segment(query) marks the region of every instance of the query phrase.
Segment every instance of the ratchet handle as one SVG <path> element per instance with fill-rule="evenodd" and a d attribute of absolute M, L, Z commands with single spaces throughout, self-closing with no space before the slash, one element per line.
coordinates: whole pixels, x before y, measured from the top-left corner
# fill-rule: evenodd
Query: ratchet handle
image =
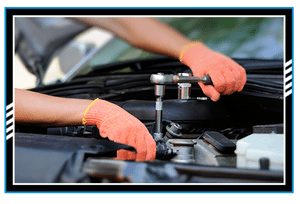
<path fill-rule="evenodd" d="M 210 76 L 208 75 L 204 75 L 202 78 L 202 83 L 206 85 L 212 85 L 213 87 L 213 83 Z"/>
<path fill-rule="evenodd" d="M 196 83 L 200 82 L 206 85 L 213 85 L 213 83 L 210 76 L 209 75 L 205 75 L 202 77 L 184 76 L 172 75 L 156 74 L 152 74 L 150 78 L 151 83 L 163 85 L 179 83 Z"/>

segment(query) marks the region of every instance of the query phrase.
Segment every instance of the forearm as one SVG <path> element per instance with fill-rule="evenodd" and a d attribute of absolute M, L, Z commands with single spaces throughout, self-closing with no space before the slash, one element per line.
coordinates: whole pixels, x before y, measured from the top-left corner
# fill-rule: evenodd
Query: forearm
<path fill-rule="evenodd" d="M 70 99 L 50 96 L 29 91 L 15 89 L 15 119 L 16 123 L 36 125 L 47 127 L 56 126 L 69 126 L 82 125 L 82 120 L 84 116 L 84 125 L 96 125 L 100 132 L 101 137 L 109 139 L 118 143 L 126 144 L 132 146 L 136 149 L 137 153 L 130 152 L 125 150 L 121 150 L 117 152 L 117 159 L 126 160 L 147 161 L 155 159 L 156 151 L 156 143 L 143 123 L 123 109 L 109 102 L 97 99 L 92 104 L 92 100 L 76 99 Z"/>
<path fill-rule="evenodd" d="M 126 17 L 122 18 L 72 18 L 75 20 L 80 22 L 91 26 L 95 26 L 103 28 L 113 33 L 118 37 L 129 43 L 134 46 L 149 52 L 170 56 L 178 59 L 181 51 L 183 47 L 187 44 L 191 42 L 190 40 L 180 33 L 166 24 L 157 20 L 153 18 L 137 17 Z"/>
<path fill-rule="evenodd" d="M 34 124 L 42 126 L 58 126 L 77 125 L 81 125 L 83 116 L 86 109 L 92 101 L 90 100 L 74 99 L 70 99 L 50 96 L 34 92 L 17 89 L 15 89 L 15 119 L 16 123 L 25 124 Z"/>

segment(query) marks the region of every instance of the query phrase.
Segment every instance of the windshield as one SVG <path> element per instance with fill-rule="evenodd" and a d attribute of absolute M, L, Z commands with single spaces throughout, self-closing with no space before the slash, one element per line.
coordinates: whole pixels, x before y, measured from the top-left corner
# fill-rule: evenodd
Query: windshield
<path fill-rule="evenodd" d="M 235 59 L 278 59 L 283 60 L 284 53 L 283 46 L 283 24 L 284 20 L 283 17 L 242 17 L 168 17 L 160 17 L 158 19 L 168 24 L 176 29 L 192 40 L 199 40 L 203 42 L 212 49 Z M 51 72 L 51 68 L 50 66 L 47 73 L 57 73 L 52 77 L 45 77 L 44 83 L 47 84 L 59 79 L 63 82 L 68 81 L 77 75 L 81 75 L 86 73 L 96 66 L 117 62 L 122 62 L 132 60 L 151 58 L 159 55 L 150 53 L 134 47 L 127 43 L 115 37 L 111 37 L 109 41 L 103 46 L 101 46 L 89 60 L 76 69 L 76 71 L 69 75 L 65 74 L 57 75 L 58 71 Z M 99 41 L 101 41 L 101 36 L 99 36 Z"/>

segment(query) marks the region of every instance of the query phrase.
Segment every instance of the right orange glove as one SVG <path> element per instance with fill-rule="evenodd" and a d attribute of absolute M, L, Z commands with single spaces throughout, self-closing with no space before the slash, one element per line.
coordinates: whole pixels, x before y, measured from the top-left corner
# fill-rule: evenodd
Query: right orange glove
<path fill-rule="evenodd" d="M 214 102 L 220 99 L 220 95 L 229 95 L 237 91 L 240 92 L 243 88 L 246 82 L 246 74 L 245 69 L 228 57 L 214 51 L 210 49 L 201 42 L 194 42 L 185 46 L 182 50 L 180 56 L 180 61 L 186 65 L 189 66 L 192 71 L 194 76 L 198 77 L 202 77 L 205 75 L 209 75 L 211 78 L 214 86 L 210 85 L 205 85 L 200 82 L 198 82 L 204 94 L 211 98 Z"/>
<path fill-rule="evenodd" d="M 100 132 L 101 137 L 109 139 L 118 143 L 126 144 L 132 146 L 136 149 L 137 153 L 131 152 L 127 150 L 119 150 L 117 153 L 117 159 L 124 160 L 148 161 L 155 159 L 156 153 L 156 143 L 147 129 L 139 120 L 120 107 L 104 100 L 96 99 L 89 106 L 86 110 L 83 119 L 82 118 L 83 125 L 96 125 Z"/>

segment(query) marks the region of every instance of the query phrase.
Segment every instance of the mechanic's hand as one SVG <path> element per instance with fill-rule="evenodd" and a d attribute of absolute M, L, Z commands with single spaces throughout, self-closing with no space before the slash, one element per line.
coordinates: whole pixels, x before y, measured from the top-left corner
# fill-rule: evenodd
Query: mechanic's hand
<path fill-rule="evenodd" d="M 155 159 L 156 153 L 156 144 L 154 140 L 143 123 L 123 109 L 118 106 L 104 100 L 96 99 L 87 109 L 84 116 L 83 121 L 82 119 L 84 125 L 96 125 L 100 132 L 101 137 L 109 139 L 118 143 L 126 144 L 134 147 L 137 151 L 137 153 L 132 152 L 127 150 L 119 150 L 117 153 L 117 159 L 124 160 L 148 161 Z"/>
<path fill-rule="evenodd" d="M 205 75 L 209 75 L 211 78 L 214 86 L 209 85 L 205 85 L 199 82 L 199 84 L 202 89 L 203 93 L 209 97 L 214 101 L 218 101 L 221 95 L 229 95 L 237 91 L 241 92 L 246 82 L 246 74 L 245 69 L 228 57 L 214 51 L 210 49 L 200 42 L 195 42 L 188 44 L 181 52 L 180 61 L 191 68 L 194 76 L 198 77 L 202 77 Z"/>

